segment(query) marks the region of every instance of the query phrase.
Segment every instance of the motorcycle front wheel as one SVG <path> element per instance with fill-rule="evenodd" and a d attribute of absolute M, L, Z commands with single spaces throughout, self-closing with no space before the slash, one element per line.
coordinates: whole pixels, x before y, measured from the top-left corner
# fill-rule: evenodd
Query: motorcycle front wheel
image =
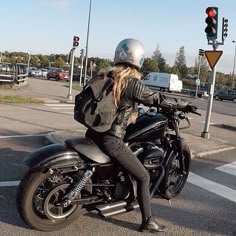
<path fill-rule="evenodd" d="M 70 184 L 73 181 L 71 177 L 66 175 L 50 174 L 49 172 L 43 173 L 39 170 L 30 170 L 21 181 L 17 191 L 17 208 L 20 215 L 26 224 L 30 226 L 34 229 L 42 231 L 55 231 L 64 228 L 70 224 L 79 217 L 82 211 L 81 209 L 81 205 L 77 204 L 66 206 L 68 207 L 63 207 L 57 204 L 64 196 L 68 193 Z"/>
<path fill-rule="evenodd" d="M 171 156 L 165 170 L 165 176 L 161 184 L 160 189 L 161 196 L 166 199 L 169 200 L 177 196 L 182 190 L 186 183 L 189 174 L 191 161 L 191 153 L 189 148 L 187 144 L 183 143 L 182 149 L 183 151 L 183 155 L 185 168 L 185 172 L 183 173 L 182 173 L 180 160 L 177 151 L 174 151 Z"/>

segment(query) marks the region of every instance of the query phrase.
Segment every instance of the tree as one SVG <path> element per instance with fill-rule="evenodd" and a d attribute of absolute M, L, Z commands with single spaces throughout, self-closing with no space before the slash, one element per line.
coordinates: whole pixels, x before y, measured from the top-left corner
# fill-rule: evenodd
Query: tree
<path fill-rule="evenodd" d="M 159 72 L 159 70 L 158 65 L 156 60 L 151 58 L 145 58 L 142 68 L 142 71 L 145 75 L 146 74 L 150 72 Z"/>
<path fill-rule="evenodd" d="M 65 61 L 60 57 L 58 57 L 55 62 L 54 65 L 56 67 L 63 68 L 65 63 Z"/>
<path fill-rule="evenodd" d="M 101 59 L 97 58 L 97 60 L 93 60 L 89 59 L 92 61 L 94 62 L 92 63 L 96 64 L 96 67 L 97 71 L 100 71 L 98 70 L 109 68 L 107 67 L 111 66 L 111 64 L 109 60 L 107 59 Z"/>
<path fill-rule="evenodd" d="M 174 66 L 177 67 L 178 71 L 179 71 L 180 75 L 181 78 L 185 78 L 187 75 L 188 70 L 187 68 L 185 54 L 184 46 L 183 46 L 179 49 L 179 51 L 176 55 L 176 57 L 175 61 Z"/>
<path fill-rule="evenodd" d="M 39 65 L 39 61 L 40 63 L 39 57 L 36 55 L 32 55 L 30 63 L 32 66 L 38 67 Z"/>
<path fill-rule="evenodd" d="M 175 66 L 172 67 L 171 66 L 167 72 L 173 74 L 177 74 L 180 78 L 180 73 L 178 68 Z"/>
<path fill-rule="evenodd" d="M 198 75 L 199 67 L 199 65 L 200 61 L 201 61 L 200 69 L 200 73 L 199 78 L 201 81 L 201 83 L 206 83 L 209 79 L 209 68 L 208 63 L 204 55 L 203 57 L 202 55 L 201 60 L 200 60 L 195 60 L 194 74 Z"/>
<path fill-rule="evenodd" d="M 155 51 L 154 52 L 154 56 L 153 54 L 152 59 L 156 60 L 158 67 L 160 72 L 166 72 L 166 60 L 163 58 L 161 53 L 159 49 L 159 45 L 157 45 L 157 47 Z"/>
<path fill-rule="evenodd" d="M 41 63 L 41 67 L 49 67 L 49 60 L 47 56 L 42 56 L 41 58 L 40 65 Z"/>

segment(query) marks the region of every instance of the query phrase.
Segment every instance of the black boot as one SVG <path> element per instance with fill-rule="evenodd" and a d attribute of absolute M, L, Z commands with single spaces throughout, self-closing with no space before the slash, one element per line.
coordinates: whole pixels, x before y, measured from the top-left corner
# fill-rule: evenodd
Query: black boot
<path fill-rule="evenodd" d="M 145 221 L 143 221 L 140 227 L 140 231 L 143 232 L 155 233 L 159 232 L 163 232 L 167 229 L 166 228 L 164 225 L 160 225 L 154 221 L 155 220 L 151 217 L 149 218 Z"/>

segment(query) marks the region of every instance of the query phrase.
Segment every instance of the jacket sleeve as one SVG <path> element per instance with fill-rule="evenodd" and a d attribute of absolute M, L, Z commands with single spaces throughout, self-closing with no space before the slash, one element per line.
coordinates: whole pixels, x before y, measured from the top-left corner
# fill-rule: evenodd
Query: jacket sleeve
<path fill-rule="evenodd" d="M 131 93 L 130 95 L 132 100 L 138 103 L 141 103 L 146 106 L 158 106 L 162 100 L 162 96 L 158 91 L 154 91 L 147 87 L 146 85 L 142 84 L 140 80 L 133 79 L 133 80 L 130 84 L 130 89 Z"/>

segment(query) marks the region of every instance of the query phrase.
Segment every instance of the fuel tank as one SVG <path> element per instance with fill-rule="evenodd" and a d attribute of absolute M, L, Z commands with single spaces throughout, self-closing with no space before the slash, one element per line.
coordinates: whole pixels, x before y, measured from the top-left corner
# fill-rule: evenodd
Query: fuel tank
<path fill-rule="evenodd" d="M 125 142 L 130 142 L 130 141 L 134 142 L 151 141 L 163 137 L 164 134 L 167 127 L 168 122 L 167 118 L 163 115 L 159 113 L 146 113 L 138 117 L 135 124 L 130 124 L 127 128 L 125 138 Z"/>

